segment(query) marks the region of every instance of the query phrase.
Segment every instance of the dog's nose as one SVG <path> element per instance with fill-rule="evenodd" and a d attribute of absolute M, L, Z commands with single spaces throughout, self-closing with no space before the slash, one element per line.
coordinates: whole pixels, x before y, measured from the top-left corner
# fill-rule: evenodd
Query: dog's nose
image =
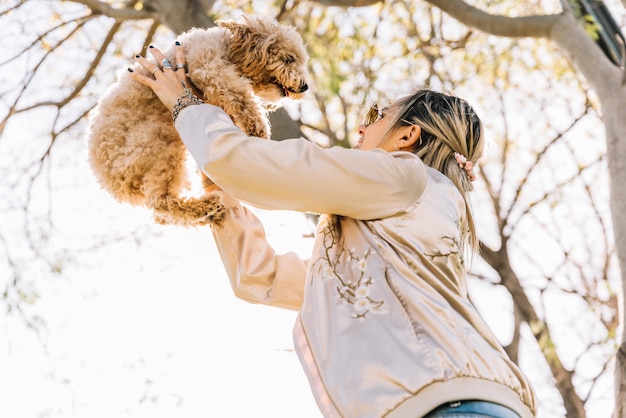
<path fill-rule="evenodd" d="M 308 90 L 308 85 L 306 83 L 302 83 L 300 86 L 300 93 L 302 93 Z"/>

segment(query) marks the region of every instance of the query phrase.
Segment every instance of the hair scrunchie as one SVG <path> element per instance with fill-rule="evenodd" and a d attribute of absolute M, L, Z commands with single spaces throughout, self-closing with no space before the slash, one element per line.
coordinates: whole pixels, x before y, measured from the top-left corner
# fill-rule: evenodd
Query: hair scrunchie
<path fill-rule="evenodd" d="M 463 155 L 461 153 L 455 152 L 454 157 L 458 165 L 461 169 L 465 171 L 471 182 L 476 180 L 476 176 L 473 170 L 473 163 L 470 161 Z"/>

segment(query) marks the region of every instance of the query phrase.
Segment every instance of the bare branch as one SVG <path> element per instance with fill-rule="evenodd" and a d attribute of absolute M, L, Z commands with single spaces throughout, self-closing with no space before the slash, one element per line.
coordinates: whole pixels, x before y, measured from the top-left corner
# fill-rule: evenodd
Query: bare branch
<path fill-rule="evenodd" d="M 147 33 L 146 34 L 143 44 L 141 52 L 141 54 L 145 56 L 147 49 L 152 42 L 151 42 L 157 30 L 160 25 L 159 21 L 155 20 L 152 24 Z"/>
<path fill-rule="evenodd" d="M 15 111 L 15 113 L 24 112 L 38 107 L 51 106 L 62 107 L 66 105 L 77 96 L 92 77 L 96 69 L 106 52 L 108 45 L 110 44 L 120 27 L 122 22 L 116 21 L 110 29 L 100 48 L 90 65 L 84 76 L 72 91 L 72 92 L 63 99 L 59 101 L 45 101 L 34 104 Z M 72 35 L 68 35 L 69 38 Z"/>
<path fill-rule="evenodd" d="M 586 402 L 589 398 L 593 391 L 595 387 L 599 382 L 600 377 L 604 375 L 607 371 L 614 360 L 614 356 L 609 356 L 611 357 L 607 357 L 603 363 L 603 366 L 593 379 L 590 381 L 592 382 L 589 388 L 588 389 L 587 396 L 584 397 L 584 401 Z"/>
<path fill-rule="evenodd" d="M 514 304 L 513 315 L 514 313 L 513 336 L 511 342 L 507 346 L 503 347 L 513 362 L 518 363 L 519 354 L 521 338 L 521 334 L 520 329 L 523 322 L 522 318 L 516 304 Z"/>
<path fill-rule="evenodd" d="M 551 29 L 560 15 L 542 15 L 522 17 L 509 17 L 491 14 L 472 6 L 461 0 L 425 0 L 429 3 L 441 9 L 451 16 L 467 25 L 475 28 L 487 33 L 499 36 L 508 37 L 544 37 L 549 38 Z"/>
<path fill-rule="evenodd" d="M 505 177 L 504 173 L 499 177 L 499 183 L 496 188 L 492 181 L 490 176 L 486 175 L 481 171 L 481 177 L 484 183 L 493 206 L 494 215 L 496 219 L 498 230 L 502 233 L 506 220 L 502 217 L 501 196 L 500 192 L 503 188 Z M 500 114 L 502 120 L 506 120 L 505 115 L 505 110 L 506 108 L 504 98 L 504 92 L 499 91 L 497 95 L 500 106 L 498 107 Z M 510 146 L 510 141 L 504 141 L 501 154 L 501 160 L 504 161 L 508 151 L 508 147 Z M 504 124 L 504 137 L 508 139 L 508 125 Z M 502 163 L 504 172 L 507 168 L 507 165 Z"/>
<path fill-rule="evenodd" d="M 501 276 L 503 284 L 513 297 L 515 307 L 518 311 L 522 320 L 527 323 L 545 357 L 553 376 L 557 382 L 556 387 L 563 398 L 568 417 L 585 417 L 584 405 L 576 393 L 573 382 L 573 373 L 565 368 L 561 362 L 555 347 L 550 331 L 548 323 L 539 317 L 511 265 L 506 246 L 502 246 L 498 251 L 494 251 L 481 244 L 481 257 Z"/>
<path fill-rule="evenodd" d="M 114 8 L 108 3 L 96 0 L 68 0 L 72 2 L 82 4 L 88 7 L 94 15 L 102 15 L 120 20 L 137 20 L 152 19 L 156 17 L 155 14 L 145 9 L 123 8 Z"/>
<path fill-rule="evenodd" d="M 92 15 L 88 15 L 65 21 L 63 21 L 57 25 L 50 28 L 35 38 L 32 43 L 16 53 L 14 56 L 8 58 L 4 61 L 0 62 L 0 66 L 3 66 L 18 58 L 23 54 L 26 53 L 39 43 L 42 42 L 45 37 L 49 35 L 53 32 L 71 23 L 76 23 L 80 26 L 84 25 L 88 21 L 95 17 Z"/>
<path fill-rule="evenodd" d="M 32 69 L 29 74 L 26 74 L 19 93 L 13 103 L 9 107 L 8 111 L 4 119 L 0 123 L 0 139 L 10 118 L 14 115 L 39 106 L 36 105 L 21 109 L 17 109 L 17 106 L 24 93 L 28 87 L 31 81 L 48 57 L 52 55 L 54 51 L 54 48 L 52 48 L 44 54 L 44 55 Z M 58 42 L 55 48 L 57 48 L 63 44 L 82 28 L 90 19 L 86 19 L 86 20 L 79 22 L 77 26 Z M 53 103 L 51 104 L 55 105 L 57 104 Z"/>
<path fill-rule="evenodd" d="M 6 14 L 8 14 L 16 10 L 26 2 L 28 0 L 21 0 L 13 6 L 8 8 L 8 9 L 0 11 L 0 16 L 2 16 Z"/>
<path fill-rule="evenodd" d="M 514 219 L 510 216 L 505 217 L 507 224 L 512 227 L 507 234 L 511 237 L 519 224 L 519 220 L 534 209 L 538 204 L 545 201 L 555 192 L 579 177 L 583 172 L 605 157 L 601 156 L 595 161 L 585 166 L 579 168 L 579 170 L 568 178 L 555 185 L 554 189 L 543 194 L 542 196 L 526 205 L 518 217 Z"/>
<path fill-rule="evenodd" d="M 512 235 L 514 229 L 517 224 L 517 220 L 513 220 L 511 214 L 519 202 L 519 198 L 522 194 L 522 191 L 525 187 L 531 175 L 539 166 L 540 161 L 546 156 L 548 150 L 556 143 L 563 139 L 565 134 L 569 131 L 581 120 L 587 115 L 590 109 L 589 104 L 582 113 L 572 120 L 567 128 L 560 132 L 539 151 L 535 154 L 535 161 L 529 165 L 527 171 L 521 176 L 521 180 L 514 193 L 515 197 L 512 201 L 504 216 L 506 224 L 513 223 L 509 235 Z M 520 217 L 527 213 L 538 203 L 546 199 L 550 195 L 550 191 L 538 200 L 527 205 Z M 566 184 L 571 181 L 571 178 L 561 184 L 556 186 L 555 189 L 558 189 L 562 184 Z"/>

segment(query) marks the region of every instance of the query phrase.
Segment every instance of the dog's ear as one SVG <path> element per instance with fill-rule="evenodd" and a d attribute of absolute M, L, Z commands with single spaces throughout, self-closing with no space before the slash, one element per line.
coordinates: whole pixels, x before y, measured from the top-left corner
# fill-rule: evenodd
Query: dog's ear
<path fill-rule="evenodd" d="M 253 60 L 260 60 L 264 62 L 267 60 L 267 54 L 271 53 L 272 46 L 276 43 L 278 39 L 279 27 L 277 23 L 266 18 L 245 15 L 239 21 L 231 20 L 221 21 L 223 20 L 215 21 L 219 26 L 228 30 L 231 36 L 230 40 L 229 49 L 232 54 L 230 58 L 236 60 L 241 66 L 244 61 L 251 60 L 247 65 L 253 65 Z"/>
<path fill-rule="evenodd" d="M 215 22 L 219 27 L 229 30 L 233 38 L 238 39 L 236 42 L 243 44 L 250 42 L 258 44 L 261 39 L 271 37 L 279 31 L 278 22 L 268 18 L 254 15 L 242 15 L 236 20 L 219 20 Z"/>
<path fill-rule="evenodd" d="M 234 35 L 240 37 L 244 35 L 250 31 L 249 25 L 247 23 L 243 23 L 237 22 L 233 20 L 219 20 L 215 22 L 218 27 L 224 28 L 230 31 Z"/>

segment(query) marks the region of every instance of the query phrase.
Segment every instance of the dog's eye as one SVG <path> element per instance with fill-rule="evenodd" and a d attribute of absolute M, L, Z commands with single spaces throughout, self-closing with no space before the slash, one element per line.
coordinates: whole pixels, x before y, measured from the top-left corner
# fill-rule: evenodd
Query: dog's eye
<path fill-rule="evenodd" d="M 293 56 L 289 55 L 284 58 L 285 65 L 286 64 L 291 64 L 295 62 L 295 58 Z"/>

